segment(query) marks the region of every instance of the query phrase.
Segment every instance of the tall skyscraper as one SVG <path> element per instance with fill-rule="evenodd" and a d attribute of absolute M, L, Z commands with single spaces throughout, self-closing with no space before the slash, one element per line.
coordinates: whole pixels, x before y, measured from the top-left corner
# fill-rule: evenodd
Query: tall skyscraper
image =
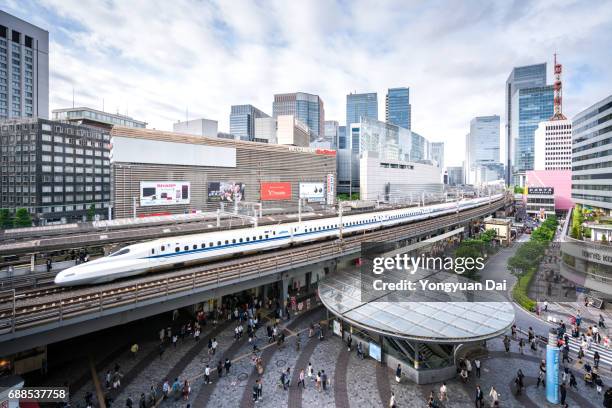
<path fill-rule="evenodd" d="M 470 123 L 470 132 L 466 136 L 466 144 L 465 167 L 464 176 L 467 184 L 477 184 L 483 182 L 492 181 L 479 179 L 478 175 L 484 173 L 478 168 L 500 163 L 500 118 L 498 115 L 474 117 Z"/>
<path fill-rule="evenodd" d="M 377 93 L 363 93 L 359 94 L 355 93 L 346 95 L 346 125 L 349 126 L 353 123 L 359 123 L 361 117 L 366 117 L 372 119 L 378 120 L 378 108 Z"/>
<path fill-rule="evenodd" d="M 49 64 L 48 60 L 49 40 L 48 32 L 40 28 L 0 10 L 0 119 L 24 117 L 32 117 L 49 118 Z"/>
<path fill-rule="evenodd" d="M 253 141 L 255 138 L 255 119 L 270 117 L 267 114 L 250 104 L 244 105 L 231 105 L 230 122 L 230 133 L 234 135 L 237 139 L 249 141 Z"/>
<path fill-rule="evenodd" d="M 387 93 L 385 102 L 386 106 L 386 113 L 385 118 L 386 122 L 411 130 L 411 106 L 409 96 L 409 87 L 401 87 L 399 88 L 389 88 Z"/>
<path fill-rule="evenodd" d="M 315 140 L 324 134 L 324 105 L 322 99 L 317 95 L 300 92 L 295 93 L 279 94 L 274 95 L 273 110 L 273 117 L 276 118 L 281 115 L 294 115 L 296 119 L 307 125 L 311 133 L 311 140 Z"/>
<path fill-rule="evenodd" d="M 515 163 L 516 147 L 514 138 L 518 136 L 519 127 L 525 124 L 519 124 L 519 118 L 522 122 L 526 120 L 518 115 L 519 106 L 517 106 L 520 99 L 515 101 L 515 95 L 520 89 L 527 88 L 546 87 L 546 63 L 532 65 L 519 67 L 515 67 L 511 72 L 506 82 L 505 93 L 505 112 L 506 152 L 505 164 L 506 166 L 506 183 L 510 184 L 514 181 L 512 176 L 515 168 Z M 525 149 L 529 147 L 526 139 L 529 132 L 523 129 L 523 144 L 520 149 Z M 529 97 L 527 91 L 522 99 L 527 104 L 531 104 L 534 100 L 528 101 Z M 536 123 L 531 132 L 535 131 Z M 533 133 L 531 146 L 533 147 Z M 550 102 L 552 108 L 552 98 Z M 525 115 L 529 114 L 525 110 Z M 549 116 L 542 120 L 548 119 Z"/>
<path fill-rule="evenodd" d="M 444 142 L 434 142 L 430 143 L 431 154 L 431 159 L 436 162 L 437 166 L 441 169 L 445 168 L 444 167 Z"/>
<path fill-rule="evenodd" d="M 604 209 L 607 215 L 612 214 L 612 115 L 612 94 L 576 115 L 573 120 L 572 148 L 573 152 L 572 173 L 572 199 L 576 203 L 597 208 Z"/>

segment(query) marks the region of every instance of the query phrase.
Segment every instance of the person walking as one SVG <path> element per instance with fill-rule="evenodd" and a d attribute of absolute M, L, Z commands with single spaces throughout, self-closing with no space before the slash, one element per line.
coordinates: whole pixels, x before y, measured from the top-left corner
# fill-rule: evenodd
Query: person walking
<path fill-rule="evenodd" d="M 257 395 L 258 401 L 262 401 L 263 399 L 263 383 L 261 379 L 259 379 L 257 390 Z"/>
<path fill-rule="evenodd" d="M 301 383 L 302 386 L 304 390 L 305 388 L 305 377 L 304 370 L 302 369 L 299 374 L 298 389 Z"/>
<path fill-rule="evenodd" d="M 497 406 L 498 403 L 499 405 L 499 394 L 495 388 L 496 387 L 492 386 L 490 391 L 489 395 L 491 398 L 491 407 L 493 407 Z"/>
<path fill-rule="evenodd" d="M 349 334 L 347 340 L 348 353 L 349 352 L 351 352 L 352 341 L 352 337 L 350 333 Z"/>
<path fill-rule="evenodd" d="M 188 400 L 190 395 L 191 389 L 190 385 L 188 380 L 185 380 L 183 386 L 182 392 L 183 396 L 183 400 L 186 401 Z"/>
<path fill-rule="evenodd" d="M 314 370 L 312 365 L 310 361 L 308 364 L 307 373 L 309 380 L 312 381 L 314 380 L 313 373 L 314 375 Z"/>
<path fill-rule="evenodd" d="M 257 402 L 258 400 L 258 389 L 259 379 L 256 379 L 255 383 L 253 386 L 252 390 L 252 394 L 253 402 Z"/>
<path fill-rule="evenodd" d="M 577 391 L 577 382 L 575 377 L 573 373 L 571 371 L 570 373 L 570 377 L 569 384 L 570 388 L 574 387 Z"/>
<path fill-rule="evenodd" d="M 479 359 L 477 357 L 474 361 L 474 365 L 476 370 L 476 377 L 480 378 L 480 373 L 481 363 Z"/>
<path fill-rule="evenodd" d="M 321 373 L 322 372 L 318 371 L 316 377 L 316 387 L 317 391 L 321 392 Z"/>
<path fill-rule="evenodd" d="M 442 401 L 448 401 L 447 392 L 447 387 L 445 382 L 444 381 L 440 387 L 439 394 L 439 400 Z"/>
<path fill-rule="evenodd" d="M 520 338 L 519 343 L 519 350 L 520 354 L 523 354 L 524 344 L 524 339 L 522 338 Z"/>
<path fill-rule="evenodd" d="M 389 403 L 389 407 L 391 408 L 395 408 L 397 407 L 394 393 L 392 391 L 391 394 Z"/>
<path fill-rule="evenodd" d="M 565 404 L 566 397 L 567 391 L 566 386 L 564 382 L 563 381 L 560 385 L 560 402 L 562 405 Z"/>
<path fill-rule="evenodd" d="M 594 365 L 595 368 L 598 368 L 600 360 L 600 353 L 599 355 L 598 351 L 595 351 L 593 355 Z"/>
<path fill-rule="evenodd" d="M 475 404 L 475 408 L 484 408 L 483 406 L 483 402 L 484 396 L 479 384 L 476 385 Z"/>
<path fill-rule="evenodd" d="M 208 364 L 205 366 L 204 375 L 204 384 L 210 384 L 210 368 Z"/>
<path fill-rule="evenodd" d="M 227 375 L 229 374 L 231 366 L 231 362 L 228 357 L 227 359 L 226 357 L 224 365 L 225 366 L 226 374 Z"/>
<path fill-rule="evenodd" d="M 563 358 L 562 359 L 562 363 L 566 363 L 565 362 L 571 363 L 572 359 L 569 356 L 569 352 L 570 350 L 569 345 L 567 342 L 562 349 L 562 354 Z"/>
<path fill-rule="evenodd" d="M 327 390 L 327 385 L 328 379 L 327 375 L 323 369 L 321 372 L 321 381 L 323 389 L 323 390 Z"/>
<path fill-rule="evenodd" d="M 402 370 L 401 369 L 401 364 L 398 364 L 396 371 L 396 373 L 395 378 L 397 383 L 400 383 L 401 379 Z"/>
<path fill-rule="evenodd" d="M 165 379 L 163 384 L 162 387 L 162 399 L 165 400 L 167 399 L 170 391 L 170 387 L 169 383 L 167 379 Z"/>
<path fill-rule="evenodd" d="M 503 340 L 504 348 L 505 346 L 505 351 L 508 352 L 510 351 L 510 338 L 506 335 L 505 335 Z"/>
<path fill-rule="evenodd" d="M 218 343 L 216 339 L 217 338 L 213 338 L 212 345 L 212 354 L 214 355 L 216 354 L 217 346 L 218 348 Z"/>

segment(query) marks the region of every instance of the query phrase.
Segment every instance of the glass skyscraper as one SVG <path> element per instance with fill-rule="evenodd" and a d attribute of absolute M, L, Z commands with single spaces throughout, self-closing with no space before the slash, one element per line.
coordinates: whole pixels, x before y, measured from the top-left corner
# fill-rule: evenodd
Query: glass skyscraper
<path fill-rule="evenodd" d="M 467 184 L 480 184 L 480 183 L 498 179 L 498 174 L 490 180 L 479 176 L 483 174 L 483 168 L 487 169 L 492 165 L 499 170 L 500 152 L 500 118 L 498 115 L 474 117 L 470 123 L 470 131 L 466 136 L 466 142 L 465 167 L 464 173 Z M 493 173 L 489 171 L 489 176 L 493 177 Z"/>
<path fill-rule="evenodd" d="M 399 88 L 389 88 L 386 97 L 386 114 L 385 119 L 387 123 L 393 124 L 411 130 L 411 106 L 409 96 L 409 87 L 401 87 Z"/>
<path fill-rule="evenodd" d="M 513 181 L 513 174 L 515 163 L 516 150 L 515 139 L 518 135 L 517 131 L 519 126 L 518 117 L 515 112 L 518 108 L 514 100 L 517 91 L 524 88 L 534 88 L 546 86 L 546 63 L 537 64 L 519 67 L 515 67 L 511 72 L 506 82 L 505 92 L 506 148 L 506 157 L 505 161 L 506 171 L 506 183 L 510 185 Z M 513 119 L 516 115 L 516 121 Z M 548 120 L 548 117 L 542 120 Z"/>
<path fill-rule="evenodd" d="M 535 132 L 540 122 L 549 120 L 552 116 L 554 112 L 554 94 L 553 85 L 534 87 L 520 89 L 514 94 L 512 102 L 513 108 L 511 121 L 512 125 L 512 131 L 511 136 L 516 145 L 514 151 L 514 183 L 523 185 L 525 172 L 534 169 L 535 147 Z"/>
<path fill-rule="evenodd" d="M 322 99 L 317 95 L 300 92 L 296 93 L 280 94 L 274 95 L 273 110 L 273 117 L 276 118 L 280 115 L 294 115 L 300 121 L 307 125 L 311 132 L 311 140 L 315 140 L 324 135 L 324 105 Z"/>
<path fill-rule="evenodd" d="M 365 117 L 378 120 L 378 108 L 377 93 L 363 93 L 359 94 L 355 93 L 356 94 L 350 94 L 346 96 L 346 125 L 349 126 L 353 123 L 359 123 L 362 116 Z"/>
<path fill-rule="evenodd" d="M 270 116 L 252 105 L 248 104 L 246 105 L 235 105 L 231 106 L 230 121 L 230 133 L 234 135 L 236 139 L 248 141 L 254 141 L 255 137 L 255 119 L 260 118 L 266 118 Z"/>

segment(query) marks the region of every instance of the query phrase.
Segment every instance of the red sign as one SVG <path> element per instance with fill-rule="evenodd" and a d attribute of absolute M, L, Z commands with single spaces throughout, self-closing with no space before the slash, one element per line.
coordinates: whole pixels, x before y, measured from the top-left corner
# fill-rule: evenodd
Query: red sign
<path fill-rule="evenodd" d="M 315 152 L 316 154 L 332 156 L 336 156 L 336 150 L 329 149 L 317 148 Z"/>
<path fill-rule="evenodd" d="M 292 194 L 291 183 L 287 182 L 262 182 L 261 185 L 261 201 L 284 200 L 290 200 Z"/>

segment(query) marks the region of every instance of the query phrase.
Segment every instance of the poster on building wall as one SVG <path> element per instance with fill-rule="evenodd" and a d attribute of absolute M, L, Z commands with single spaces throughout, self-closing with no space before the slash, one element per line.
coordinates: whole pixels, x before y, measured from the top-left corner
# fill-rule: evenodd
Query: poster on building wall
<path fill-rule="evenodd" d="M 325 200 L 325 187 L 324 183 L 308 182 L 299 183 L 299 196 L 301 199 L 305 199 L 310 202 L 321 202 Z"/>
<path fill-rule="evenodd" d="M 340 322 L 337 320 L 333 320 L 333 333 L 340 337 L 342 337 L 342 333 L 341 326 Z"/>
<path fill-rule="evenodd" d="M 368 346 L 369 352 L 369 356 L 377 361 L 381 362 L 381 349 L 379 345 L 373 342 L 369 342 L 369 348 Z"/>
<path fill-rule="evenodd" d="M 210 202 L 239 202 L 244 200 L 245 188 L 245 184 L 238 182 L 209 182 L 207 192 L 208 190 L 207 201 Z"/>
<path fill-rule="evenodd" d="M 264 201 L 287 200 L 291 199 L 292 192 L 291 183 L 289 182 L 261 182 L 261 200 Z"/>
<path fill-rule="evenodd" d="M 190 182 L 159 181 L 161 182 L 140 182 L 140 206 L 174 205 L 181 204 L 190 204 Z"/>

